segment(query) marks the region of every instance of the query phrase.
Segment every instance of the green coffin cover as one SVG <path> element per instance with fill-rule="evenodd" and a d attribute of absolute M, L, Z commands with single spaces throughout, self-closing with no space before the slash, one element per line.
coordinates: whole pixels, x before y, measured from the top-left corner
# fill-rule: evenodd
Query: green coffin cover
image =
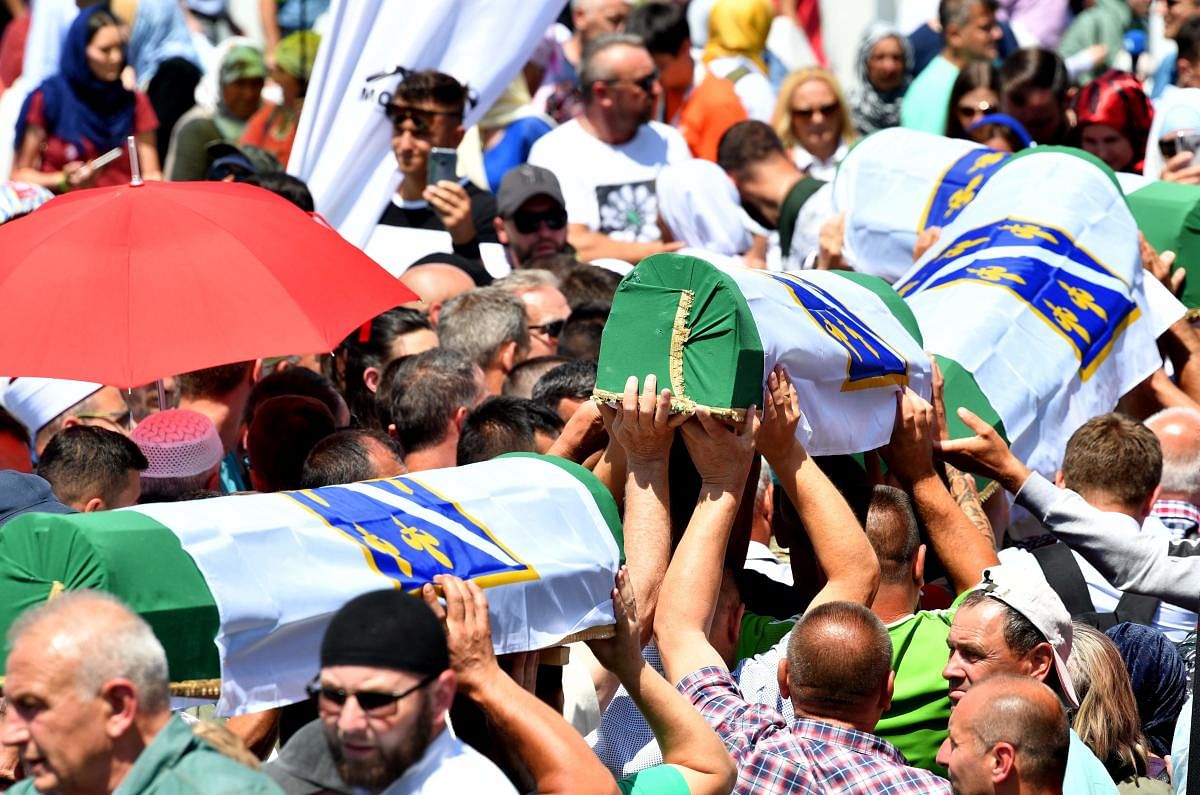
<path fill-rule="evenodd" d="M 704 405 L 719 416 L 741 420 L 747 407 L 761 403 L 764 378 L 764 352 L 754 318 L 734 279 L 702 259 L 675 254 L 657 254 L 645 259 L 620 282 L 602 338 L 595 394 L 601 400 L 620 399 L 629 376 L 637 377 L 640 384 L 648 374 L 656 375 L 660 387 L 671 387 L 674 410 L 681 411 Z"/>
<path fill-rule="evenodd" d="M 66 515 L 26 514 L 15 519 L 0 529 L 0 633 L 6 634 L 8 628 L 23 611 L 64 590 L 94 589 L 116 595 L 147 621 L 166 650 L 172 682 L 219 679 L 220 673 L 218 652 L 214 641 L 219 625 L 219 613 L 204 578 L 173 532 L 158 522 L 131 510 Z M 8 647 L 5 639 L 2 656 L 7 659 Z"/>
<path fill-rule="evenodd" d="M 1200 186 L 1178 184 L 1156 180 L 1125 196 L 1139 227 L 1150 244 L 1160 251 L 1171 250 L 1177 253 L 1177 266 L 1189 269 L 1181 301 L 1190 309 L 1200 308 Z"/>

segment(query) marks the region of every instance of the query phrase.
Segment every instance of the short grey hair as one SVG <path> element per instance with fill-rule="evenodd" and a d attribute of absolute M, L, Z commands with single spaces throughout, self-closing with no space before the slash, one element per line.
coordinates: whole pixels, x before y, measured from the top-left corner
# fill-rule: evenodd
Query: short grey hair
<path fill-rule="evenodd" d="M 485 370 L 489 367 L 500 348 L 508 342 L 516 342 L 519 351 L 527 351 L 530 343 L 523 302 L 502 288 L 490 286 L 474 289 L 450 299 L 442 307 L 438 317 L 437 333 L 442 347 L 460 351 Z"/>
<path fill-rule="evenodd" d="M 579 84 L 585 96 L 590 98 L 591 86 L 595 83 L 617 79 L 615 73 L 603 63 L 599 56 L 606 50 L 620 46 L 627 46 L 645 50 L 645 45 L 640 37 L 624 33 L 609 33 L 599 36 L 587 45 L 583 53 L 579 75 Z"/>
<path fill-rule="evenodd" d="M 491 286 L 500 288 L 515 295 L 527 291 L 535 290 L 544 287 L 559 288 L 560 282 L 559 278 L 550 271 L 542 269 L 528 269 L 513 272 L 506 276 L 493 282 Z"/>
<path fill-rule="evenodd" d="M 106 682 L 118 678 L 128 679 L 137 691 L 140 712 L 157 713 L 170 710 L 169 674 L 166 653 L 147 622 L 113 595 L 93 590 L 81 590 L 64 594 L 24 612 L 11 626 L 6 635 L 10 651 L 27 635 L 46 626 L 52 627 L 56 651 L 74 657 L 79 663 L 75 684 L 84 698 L 95 697 Z"/>
<path fill-rule="evenodd" d="M 1174 449 L 1168 451 L 1167 446 L 1163 445 L 1162 471 L 1160 482 L 1163 492 L 1174 493 L 1195 494 L 1200 493 L 1200 446 L 1190 450 L 1184 455 L 1176 455 Z M 1171 407 L 1159 411 L 1146 419 L 1143 423 L 1152 430 L 1155 424 L 1176 421 L 1200 428 L 1200 411 L 1189 407 Z"/>
<path fill-rule="evenodd" d="M 938 11 L 938 18 L 943 31 L 951 25 L 961 30 L 970 20 L 972 11 L 977 5 L 994 14 L 998 8 L 998 0 L 941 0 Z"/>

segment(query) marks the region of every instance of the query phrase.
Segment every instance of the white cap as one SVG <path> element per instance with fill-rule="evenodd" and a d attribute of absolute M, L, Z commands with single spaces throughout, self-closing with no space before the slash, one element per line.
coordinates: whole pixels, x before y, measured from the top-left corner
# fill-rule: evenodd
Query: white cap
<path fill-rule="evenodd" d="M 102 388 L 102 384 L 70 380 L 33 377 L 0 378 L 0 403 L 20 422 L 25 426 L 32 438 L 44 426 L 64 412 Z"/>

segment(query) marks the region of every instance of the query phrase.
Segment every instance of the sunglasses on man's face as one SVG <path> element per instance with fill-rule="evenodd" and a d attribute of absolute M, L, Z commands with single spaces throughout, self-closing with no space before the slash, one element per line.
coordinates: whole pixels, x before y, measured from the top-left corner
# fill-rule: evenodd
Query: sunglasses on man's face
<path fill-rule="evenodd" d="M 521 234 L 530 234 L 536 232 L 543 223 L 550 229 L 556 231 L 563 229 L 567 222 L 567 216 L 565 211 L 561 209 L 555 209 L 542 212 L 523 212 L 519 211 L 513 215 L 513 224 Z"/>
<path fill-rule="evenodd" d="M 543 333 L 548 337 L 557 339 L 561 334 L 566 322 L 563 318 L 539 325 L 529 325 L 529 331 Z"/>
<path fill-rule="evenodd" d="M 438 675 L 429 675 L 410 688 L 400 691 L 386 692 L 365 690 L 353 691 L 322 685 L 318 682 L 310 682 L 306 687 L 309 696 L 317 698 L 319 707 L 328 711 L 332 708 L 342 708 L 351 697 L 355 699 L 360 709 L 365 713 L 379 716 L 392 714 L 399 701 L 423 688 L 435 679 Z"/>
<path fill-rule="evenodd" d="M 438 116 L 460 118 L 461 114 L 451 111 L 440 111 L 414 108 L 407 106 L 392 104 L 385 107 L 385 112 L 392 124 L 395 135 L 399 135 L 403 132 L 405 123 L 411 124 L 410 133 L 417 136 L 428 134 L 432 129 Z"/>
<path fill-rule="evenodd" d="M 604 81 L 609 84 L 627 83 L 636 86 L 646 93 L 652 93 L 655 84 L 659 77 L 658 69 L 643 77 L 627 80 L 616 78 Z"/>
<path fill-rule="evenodd" d="M 806 120 L 812 119 L 817 112 L 820 112 L 822 116 L 827 117 L 831 116 L 838 111 L 840 105 L 836 102 L 825 105 L 801 108 L 792 108 L 791 112 L 794 117 Z"/>

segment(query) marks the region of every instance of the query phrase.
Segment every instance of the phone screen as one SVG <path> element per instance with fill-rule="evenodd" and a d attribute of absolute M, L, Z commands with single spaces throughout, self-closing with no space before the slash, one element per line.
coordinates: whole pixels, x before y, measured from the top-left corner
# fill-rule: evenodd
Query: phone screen
<path fill-rule="evenodd" d="M 457 181 L 457 151 L 451 148 L 433 147 L 429 152 L 427 167 L 427 184 L 433 185 L 440 181 Z"/>

